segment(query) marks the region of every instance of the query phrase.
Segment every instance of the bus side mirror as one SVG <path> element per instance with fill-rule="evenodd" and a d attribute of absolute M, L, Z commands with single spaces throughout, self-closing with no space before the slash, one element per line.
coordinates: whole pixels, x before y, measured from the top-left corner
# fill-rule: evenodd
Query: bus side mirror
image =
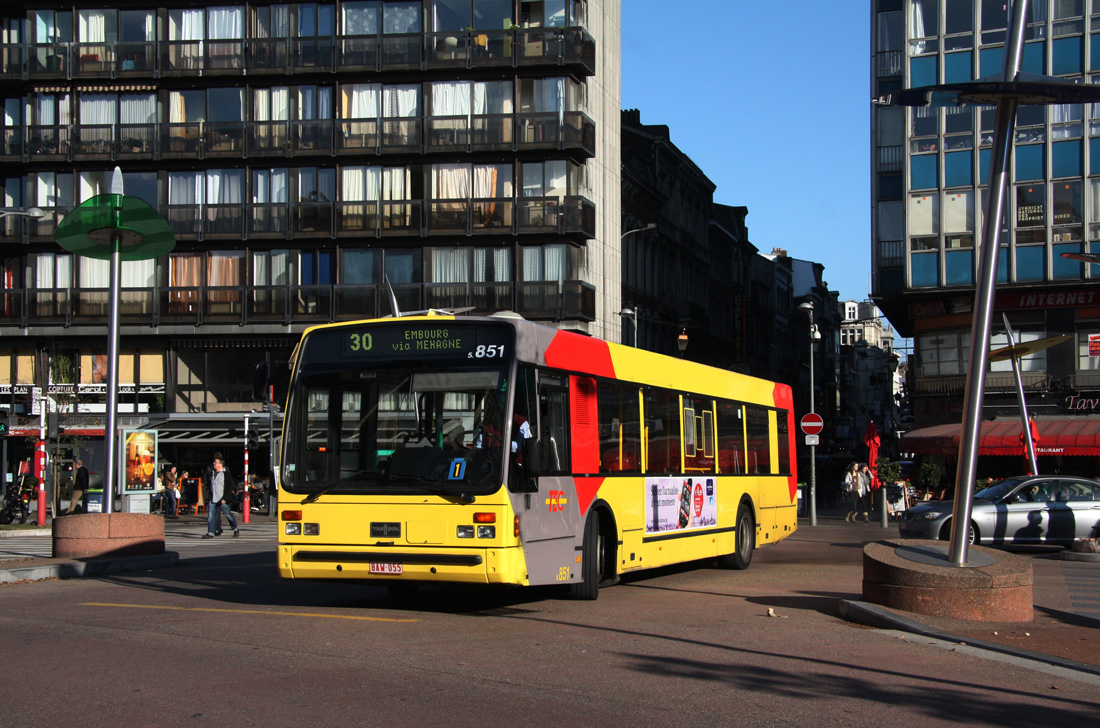
<path fill-rule="evenodd" d="M 527 475 L 530 481 L 529 487 L 531 491 L 537 491 L 537 484 L 532 482 L 543 475 L 542 445 L 540 440 L 536 438 L 528 438 L 523 441 L 524 463 Z"/>

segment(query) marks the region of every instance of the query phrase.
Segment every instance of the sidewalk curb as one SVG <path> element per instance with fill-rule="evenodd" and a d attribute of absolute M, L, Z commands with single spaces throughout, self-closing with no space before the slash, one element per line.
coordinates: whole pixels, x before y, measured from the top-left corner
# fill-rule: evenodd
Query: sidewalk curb
<path fill-rule="evenodd" d="M 8 529 L 0 530 L 0 538 L 28 536 L 48 536 L 52 535 L 52 528 L 25 529 Z"/>
<path fill-rule="evenodd" d="M 52 564 L 42 564 L 22 567 L 0 568 L 0 584 L 24 581 L 36 581 L 54 578 L 63 579 L 94 576 L 121 572 L 165 568 L 175 565 L 180 558 L 177 552 L 164 552 L 163 554 L 83 561 L 68 561 Z"/>
<path fill-rule="evenodd" d="M 918 622 L 908 619 L 878 605 L 856 600 L 839 600 L 838 610 L 840 617 L 849 621 L 871 627 L 882 629 L 891 629 L 908 632 L 931 638 L 996 652 L 1027 660 L 1036 661 L 1066 669 L 1100 676 L 1100 666 L 1082 663 L 1054 656 L 971 638 L 966 638 L 932 629 Z"/>

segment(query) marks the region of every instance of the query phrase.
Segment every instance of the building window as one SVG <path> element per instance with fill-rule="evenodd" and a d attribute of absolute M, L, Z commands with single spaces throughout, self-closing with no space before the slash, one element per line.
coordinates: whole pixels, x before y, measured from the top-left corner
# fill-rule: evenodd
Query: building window
<path fill-rule="evenodd" d="M 919 376 L 924 377 L 947 376 L 956 376 L 964 374 L 969 353 L 970 330 L 948 331 L 918 337 L 919 367 Z"/>
<path fill-rule="evenodd" d="M 928 189 L 934 189 L 938 187 L 938 172 L 937 168 L 938 158 L 937 154 L 926 154 L 924 155 L 915 155 L 910 158 L 910 177 L 911 189 L 915 190 Z"/>
<path fill-rule="evenodd" d="M 1100 328 L 1087 328 L 1077 331 L 1077 371 L 1095 371 L 1100 370 L 1100 356 L 1091 355 L 1090 341 L 1090 337 L 1096 337 L 1100 338 Z M 1095 327 L 1095 323 L 1091 325 Z"/>
<path fill-rule="evenodd" d="M 1052 75 L 1059 76 L 1079 74 L 1083 71 L 1083 37 L 1079 36 L 1055 39 L 1052 44 Z"/>
<path fill-rule="evenodd" d="M 945 187 L 971 187 L 973 183 L 973 151 L 958 151 L 945 153 L 944 164 Z"/>
<path fill-rule="evenodd" d="M 1040 180 L 1044 179 L 1044 144 L 1032 144 L 1030 145 L 1019 145 L 1015 147 L 1016 164 L 1015 169 L 1015 181 Z"/>

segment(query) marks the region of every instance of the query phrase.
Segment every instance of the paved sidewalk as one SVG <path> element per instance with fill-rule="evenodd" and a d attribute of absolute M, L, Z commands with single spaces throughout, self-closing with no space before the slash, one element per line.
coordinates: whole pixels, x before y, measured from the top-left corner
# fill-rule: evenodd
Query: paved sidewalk
<path fill-rule="evenodd" d="M 981 623 L 932 617 L 893 610 L 861 601 L 858 593 L 837 600 L 838 615 L 853 622 L 961 644 L 1100 676 L 1100 563 L 1062 560 L 1062 549 L 1040 548 L 1017 551 L 1033 563 L 1035 620 L 1025 624 Z M 862 546 L 869 542 L 898 537 L 895 522 L 884 529 L 877 520 L 870 523 L 846 523 L 842 511 L 826 509 L 818 512 L 818 526 L 810 527 L 808 518 L 799 518 L 799 531 L 781 543 L 765 547 L 767 552 L 783 553 L 784 560 L 812 564 L 826 555 L 829 560 L 853 571 L 849 584 L 862 579 Z M 14 559 L 0 555 L 0 584 L 11 581 L 82 577 L 127 570 L 165 568 L 176 564 L 182 557 L 172 550 L 161 555 L 123 559 L 68 560 L 40 556 Z M 179 520 L 166 522 L 166 542 L 183 546 L 185 559 L 225 554 L 226 538 L 201 541 L 206 522 L 204 516 L 182 516 Z M 256 549 L 258 540 L 275 547 L 277 522 L 274 518 L 253 514 L 251 525 L 242 525 L 242 532 Z M 808 593 L 837 593 L 829 570 L 806 568 L 799 588 Z M 47 529 L 0 531 L 0 550 L 5 550 L 3 537 L 30 537 L 42 554 L 49 553 L 51 531 Z M 227 539 L 239 543 L 246 539 Z"/>

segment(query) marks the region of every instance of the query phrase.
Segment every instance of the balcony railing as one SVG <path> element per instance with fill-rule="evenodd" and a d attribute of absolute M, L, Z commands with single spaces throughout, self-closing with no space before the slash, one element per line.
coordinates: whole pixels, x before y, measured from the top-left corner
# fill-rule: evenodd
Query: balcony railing
<path fill-rule="evenodd" d="M 310 324 L 375 317 L 390 310 L 388 289 L 375 285 L 300 285 L 296 286 L 220 286 L 124 288 L 120 291 L 120 317 L 122 324 L 139 326 L 188 325 Z M 531 319 L 595 321 L 595 289 L 591 284 L 576 280 L 559 282 L 486 282 L 399 284 L 392 286 L 401 311 L 411 311 L 429 308 L 472 308 L 472 314 L 487 314 L 502 310 L 514 310 Z M 4 289 L 0 294 L 0 331 L 43 326 L 101 325 L 108 314 L 109 294 L 108 288 Z"/>
<path fill-rule="evenodd" d="M 967 382 L 967 377 L 961 375 L 942 377 L 918 377 L 915 382 L 914 389 L 917 394 L 951 394 L 962 393 L 965 389 Z M 991 392 L 1014 392 L 1016 388 L 1016 382 L 1014 374 L 1006 372 L 991 372 L 986 375 L 985 389 Z M 1050 389 L 1051 378 L 1048 374 L 1040 372 L 1021 372 L 1021 379 L 1025 390 L 1032 391 L 1045 391 Z"/>
<path fill-rule="evenodd" d="M 0 159 L 30 161 L 118 160 L 142 157 L 154 159 L 186 159 L 268 157 L 421 154 L 490 151 L 559 150 L 578 158 L 589 158 L 595 155 L 595 123 L 583 112 L 538 113 L 444 117 L 402 117 L 354 120 L 342 119 L 214 122 L 196 121 L 184 123 L 52 126 L 34 125 L 24 128 L 5 128 L 0 143 Z"/>
<path fill-rule="evenodd" d="M 446 68 L 551 66 L 564 68 L 578 76 L 595 75 L 596 49 L 593 37 L 581 27 L 442 32 L 353 36 L 122 42 L 0 43 L 0 78 L 31 80 L 48 79 L 191 76 L 247 73 L 333 72 L 337 71 L 380 72 Z"/>
<path fill-rule="evenodd" d="M 277 203 L 173 204 L 159 205 L 158 210 L 178 240 L 233 239 L 291 239 L 295 237 L 420 237 L 455 236 L 554 235 L 579 244 L 595 237 L 595 206 L 584 197 L 563 197 L 484 198 L 472 200 L 403 200 Z M 19 216 L 9 216 L 0 220 L 0 243 L 51 241 L 57 225 L 69 210 L 48 207 L 43 218 L 34 220 Z"/>

